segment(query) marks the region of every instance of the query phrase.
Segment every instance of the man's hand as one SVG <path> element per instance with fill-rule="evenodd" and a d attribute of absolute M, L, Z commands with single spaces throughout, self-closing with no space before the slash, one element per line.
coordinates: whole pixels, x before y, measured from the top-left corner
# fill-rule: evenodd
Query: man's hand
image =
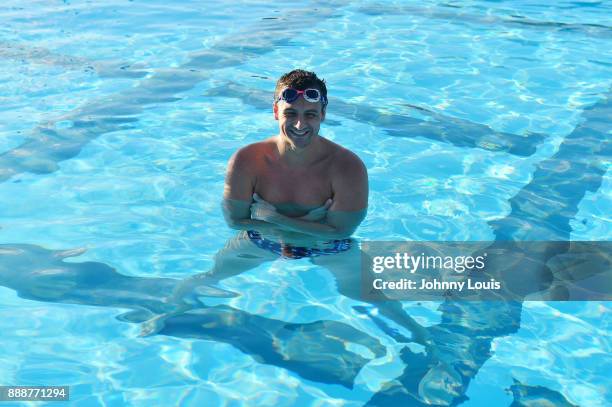
<path fill-rule="evenodd" d="M 317 222 L 322 220 L 326 218 L 329 207 L 332 205 L 332 199 L 330 198 L 325 202 L 323 206 L 313 209 L 303 216 L 297 219 L 313 222 Z"/>
<path fill-rule="evenodd" d="M 257 195 L 259 194 L 254 193 L 252 198 L 256 201 L 250 205 L 251 219 L 259 220 L 269 222 L 276 217 L 278 214 L 275 207 Z"/>
<path fill-rule="evenodd" d="M 261 198 L 257 194 L 253 194 L 254 203 L 250 205 L 251 218 L 248 222 L 264 222 L 264 224 L 272 224 L 283 230 L 305 234 L 323 238 L 339 239 L 349 237 L 365 217 L 367 210 L 365 209 L 357 211 L 334 211 L 328 212 L 328 209 L 334 204 L 326 202 L 322 207 L 316 208 L 305 216 L 316 210 L 313 216 L 320 217 L 326 213 L 327 223 L 322 223 L 296 218 L 287 217 L 277 212 L 275 207 Z"/>

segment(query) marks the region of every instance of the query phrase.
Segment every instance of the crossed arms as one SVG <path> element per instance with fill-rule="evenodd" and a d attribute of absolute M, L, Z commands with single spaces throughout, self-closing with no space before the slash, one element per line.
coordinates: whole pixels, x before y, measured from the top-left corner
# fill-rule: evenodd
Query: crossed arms
<path fill-rule="evenodd" d="M 359 158 L 347 150 L 335 161 L 332 171 L 332 197 L 321 206 L 298 218 L 289 217 L 278 213 L 273 205 L 254 193 L 255 177 L 256 172 L 252 164 L 253 156 L 241 148 L 229 161 L 226 179 L 223 206 L 225 218 L 229 226 L 235 229 L 254 229 L 260 231 L 289 231 L 322 238 L 337 239 L 349 237 L 364 219 L 367 212 L 368 186 L 367 171 Z"/>

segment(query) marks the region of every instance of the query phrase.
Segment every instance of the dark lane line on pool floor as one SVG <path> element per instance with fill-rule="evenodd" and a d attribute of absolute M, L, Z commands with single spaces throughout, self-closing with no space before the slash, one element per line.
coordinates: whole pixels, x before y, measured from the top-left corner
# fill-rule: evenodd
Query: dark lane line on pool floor
<path fill-rule="evenodd" d="M 581 115 L 583 120 L 562 142 L 554 155 L 536 164 L 536 168 L 531 181 L 509 200 L 512 212 L 503 219 L 489 222 L 494 231 L 497 240 L 568 240 L 571 229 L 570 222 L 578 212 L 578 206 L 587 192 L 597 193 L 612 157 L 612 142 L 609 136 L 612 113 L 612 92 L 609 91 L 602 100 L 584 109 Z"/>
<path fill-rule="evenodd" d="M 251 59 L 274 51 L 277 47 L 290 45 L 293 38 L 302 31 L 331 18 L 339 17 L 338 8 L 349 2 L 339 1 L 313 2 L 306 8 L 294 9 L 278 15 L 276 19 L 265 19 L 237 33 L 223 38 L 212 48 L 189 54 L 190 59 L 180 67 L 155 71 L 150 78 L 145 78 L 135 87 L 118 94 L 108 96 L 91 102 L 55 120 L 50 121 L 32 130 L 23 143 L 16 147 L 0 154 L 0 182 L 4 182 L 18 174 L 26 172 L 38 174 L 47 174 L 58 170 L 58 163 L 77 156 L 83 147 L 92 140 L 106 133 L 133 128 L 134 123 L 139 120 L 137 116 L 146 108 L 152 105 L 174 102 L 181 99 L 177 94 L 191 89 L 204 80 L 210 77 L 209 71 L 240 65 Z"/>
<path fill-rule="evenodd" d="M 347 103 L 337 98 L 330 97 L 330 114 L 342 117 L 379 128 L 392 137 L 411 138 L 419 137 L 447 143 L 457 147 L 478 148 L 489 151 L 504 152 L 523 157 L 527 157 L 535 153 L 538 145 L 548 137 L 540 133 L 529 133 L 525 135 L 519 135 L 510 133 L 498 132 L 485 125 L 441 114 L 421 107 L 403 104 L 408 110 L 405 115 L 383 113 L 370 106 L 351 103 Z M 216 96 L 236 98 L 241 99 L 244 103 L 263 110 L 270 110 L 272 105 L 272 94 L 256 89 L 247 89 L 236 83 L 229 82 L 206 91 L 205 96 Z M 410 113 L 427 116 L 432 120 L 424 120 L 409 116 Z M 332 126 L 338 123 L 331 121 Z"/>
<path fill-rule="evenodd" d="M 197 297 L 218 298 L 230 298 L 237 294 L 211 286 L 200 285 L 192 300 L 197 303 L 197 309 L 168 318 L 159 335 L 186 338 L 193 338 L 229 344 L 259 363 L 284 368 L 305 379 L 321 383 L 341 385 L 347 388 L 353 388 L 355 378 L 366 363 L 373 359 L 385 356 L 386 349 L 379 340 L 345 323 L 329 320 L 318 320 L 306 323 L 293 323 L 252 314 L 226 305 L 209 306 L 201 302 Z M 161 277 L 144 277 L 123 275 L 108 265 L 99 261 L 65 262 L 64 259 L 81 255 L 85 249 L 56 251 L 29 244 L 1 244 L 0 249 L 0 285 L 15 291 L 20 298 L 42 302 L 106 307 L 131 310 L 117 316 L 118 321 L 141 323 L 156 315 L 175 312 L 178 305 L 168 300 L 181 285 L 184 280 Z M 362 356 L 363 352 L 350 351 L 349 343 L 370 353 L 369 357 Z"/>
<path fill-rule="evenodd" d="M 380 4 L 359 7 L 357 11 L 363 14 L 374 16 L 402 16 L 407 15 L 425 17 L 423 18 L 446 20 L 450 22 L 457 22 L 463 24 L 466 22 L 481 26 L 493 26 L 498 29 L 504 26 L 518 26 L 530 29 L 538 29 L 546 31 L 554 30 L 565 33 L 578 33 L 597 38 L 609 38 L 612 33 L 612 27 L 600 24 L 576 23 L 568 23 L 549 21 L 534 20 L 521 15 L 510 15 L 507 17 L 503 17 L 490 14 L 484 15 L 479 15 L 468 11 L 464 11 L 464 7 L 451 7 L 452 10 L 439 8 L 434 9 L 404 5 L 399 6 L 397 5 Z M 530 42 L 526 38 L 524 42 Z"/>
<path fill-rule="evenodd" d="M 442 313 L 442 322 L 427 329 L 430 333 L 432 351 L 426 354 L 414 353 L 407 347 L 402 350 L 400 356 L 406 365 L 404 372 L 381 391 L 374 395 L 366 406 L 404 405 L 408 406 L 449 405 L 456 406 L 468 399 L 466 393 L 470 382 L 491 355 L 491 345 L 494 339 L 516 333 L 520 327 L 522 302 L 493 302 L 483 303 L 464 301 L 445 301 L 439 308 Z M 532 181 L 509 200 L 512 210 L 504 219 L 488 222 L 494 230 L 497 242 L 518 241 L 569 241 L 571 232 L 570 222 L 578 212 L 578 207 L 587 192 L 596 192 L 601 185 L 612 155 L 612 143 L 607 135 L 610 130 L 609 122 L 612 115 L 612 90 L 604 98 L 582 112 L 583 121 L 566 137 L 555 154 L 537 165 Z M 568 252 L 550 251 L 537 260 L 546 265 L 550 260 Z M 545 394 L 551 395 L 551 405 L 556 405 L 553 395 L 559 393 L 552 391 Z M 376 324 L 387 324 L 379 317 Z"/>
<path fill-rule="evenodd" d="M 46 65 L 63 68 L 67 70 L 90 72 L 94 73 L 101 78 L 140 78 L 146 76 L 149 72 L 144 64 L 127 62 L 98 61 L 76 56 L 58 53 L 45 48 L 30 45 L 26 43 L 12 43 L 5 41 L 0 41 L 0 59 L 9 59 L 17 62 L 38 65 Z"/>

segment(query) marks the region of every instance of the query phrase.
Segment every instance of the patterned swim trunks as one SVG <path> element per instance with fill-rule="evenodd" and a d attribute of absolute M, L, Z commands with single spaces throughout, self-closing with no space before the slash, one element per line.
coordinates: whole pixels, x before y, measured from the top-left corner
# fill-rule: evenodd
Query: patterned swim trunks
<path fill-rule="evenodd" d="M 351 247 L 351 239 L 331 240 L 324 243 L 332 245 L 331 247 L 323 249 L 294 246 L 288 244 L 284 244 L 263 238 L 259 232 L 250 230 L 247 233 L 250 240 L 258 247 L 269 251 L 282 257 L 292 259 L 298 259 L 306 257 L 315 257 L 323 255 L 328 255 L 340 253 L 349 250 Z"/>

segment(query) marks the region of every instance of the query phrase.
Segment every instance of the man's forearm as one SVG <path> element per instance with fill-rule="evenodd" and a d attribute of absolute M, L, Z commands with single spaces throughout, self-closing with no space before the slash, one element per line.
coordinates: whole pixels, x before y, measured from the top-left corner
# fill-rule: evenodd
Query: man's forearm
<path fill-rule="evenodd" d="M 277 213 L 275 216 L 271 217 L 268 221 L 276 226 L 288 231 L 297 232 L 317 237 L 333 239 L 339 239 L 349 237 L 354 230 L 350 229 L 341 230 L 331 225 L 303 220 L 296 218 L 291 218 Z"/>
<path fill-rule="evenodd" d="M 298 218 L 293 218 L 280 214 L 272 207 L 258 197 L 260 203 L 252 204 L 259 207 L 253 210 L 251 202 L 239 200 L 227 199 L 223 200 L 224 215 L 229 226 L 234 229 L 243 230 L 253 229 L 263 232 L 271 232 L 286 231 L 299 233 L 321 238 L 332 239 L 339 239 L 349 237 L 364 219 L 367 213 L 367 208 L 359 211 L 326 211 L 326 223 L 321 223 Z"/>
<path fill-rule="evenodd" d="M 236 230 L 245 230 L 254 229 L 263 232 L 273 232 L 278 231 L 279 227 L 268 222 L 263 221 L 250 218 L 250 209 L 251 202 L 247 201 L 231 199 L 224 199 L 222 205 L 224 217 L 229 227 Z"/>
<path fill-rule="evenodd" d="M 234 220 L 227 222 L 229 226 L 233 229 L 238 230 L 255 230 L 261 232 L 276 232 L 284 229 L 277 225 L 267 222 L 259 220 L 249 219 L 242 219 L 238 220 Z"/>

